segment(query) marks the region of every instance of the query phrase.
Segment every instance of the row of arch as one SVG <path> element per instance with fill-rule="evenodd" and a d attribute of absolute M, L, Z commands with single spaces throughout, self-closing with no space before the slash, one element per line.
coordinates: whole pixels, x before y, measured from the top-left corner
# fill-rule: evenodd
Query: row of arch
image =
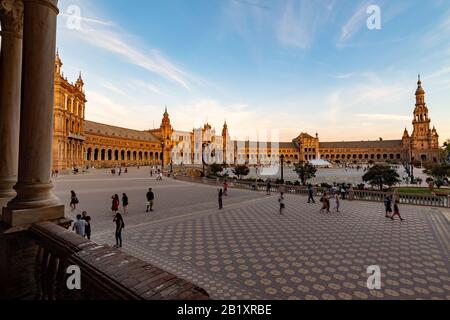
<path fill-rule="evenodd" d="M 330 154 L 322 154 L 320 159 L 335 160 L 401 160 L 402 158 L 401 154 L 390 153 L 388 154 L 384 153 L 386 154 Z"/>
<path fill-rule="evenodd" d="M 92 148 L 90 147 L 86 149 L 86 159 L 84 160 L 91 161 L 161 161 L 163 158 L 163 153 L 161 152 L 137 151 L 123 150 L 116 150 L 100 148 Z"/>

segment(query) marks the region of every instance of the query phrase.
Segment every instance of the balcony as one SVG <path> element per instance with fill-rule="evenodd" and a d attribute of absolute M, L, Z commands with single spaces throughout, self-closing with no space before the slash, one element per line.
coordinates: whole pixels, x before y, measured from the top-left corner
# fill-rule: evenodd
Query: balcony
<path fill-rule="evenodd" d="M 71 139 L 77 140 L 84 141 L 86 140 L 85 136 L 78 134 L 73 133 L 69 133 L 68 136 Z"/>

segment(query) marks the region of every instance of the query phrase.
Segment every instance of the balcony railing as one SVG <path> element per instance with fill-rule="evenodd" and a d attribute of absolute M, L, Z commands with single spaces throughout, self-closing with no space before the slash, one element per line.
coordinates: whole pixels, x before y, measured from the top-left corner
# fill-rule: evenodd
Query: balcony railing
<path fill-rule="evenodd" d="M 403 194 L 398 194 L 398 197 L 400 204 L 425 206 L 450 208 L 450 196 L 407 194 Z M 352 195 L 349 195 L 351 200 L 372 201 L 382 202 L 387 193 L 385 192 L 365 190 L 360 190 L 354 189 Z M 227 179 L 229 187 L 233 188 L 245 189 L 257 191 L 266 191 L 267 187 L 266 183 L 260 183 L 245 181 L 241 181 L 233 179 Z M 286 193 L 307 195 L 309 190 L 304 186 L 283 185 L 271 184 L 271 192 L 280 192 L 281 190 Z M 176 179 L 190 182 L 201 183 L 212 185 L 222 185 L 225 179 L 197 178 L 182 176 L 177 176 Z M 319 187 L 315 189 L 315 194 L 321 196 L 326 189 Z"/>
<path fill-rule="evenodd" d="M 41 300 L 206 300 L 210 298 L 206 291 L 176 276 L 116 249 L 109 246 L 97 244 L 81 237 L 51 222 L 45 222 L 34 225 L 30 230 L 31 235 L 39 247 L 35 268 L 35 276 L 37 287 L 36 299 Z M 69 266 L 78 266 L 81 272 L 81 290 L 70 290 L 66 283 L 70 274 L 66 273 Z"/>

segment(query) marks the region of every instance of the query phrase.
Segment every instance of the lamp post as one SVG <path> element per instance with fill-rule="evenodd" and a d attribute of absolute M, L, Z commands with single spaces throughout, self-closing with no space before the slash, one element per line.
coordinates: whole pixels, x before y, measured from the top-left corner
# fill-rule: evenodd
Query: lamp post
<path fill-rule="evenodd" d="M 161 161 L 162 165 L 161 168 L 162 170 L 160 171 L 164 171 L 164 151 L 165 143 L 163 142 L 161 142 L 162 151 L 161 156 Z"/>
<path fill-rule="evenodd" d="M 411 140 L 410 145 L 410 175 L 411 183 L 413 183 L 414 179 L 414 173 L 413 156 L 413 143 Z"/>
<path fill-rule="evenodd" d="M 202 164 L 203 170 L 202 168 L 203 176 L 204 178 L 205 176 L 205 163 L 204 154 L 204 150 L 210 143 L 209 141 L 207 142 L 202 143 Z"/>
<path fill-rule="evenodd" d="M 284 183 L 284 158 L 285 158 L 283 154 L 280 156 L 281 164 L 281 181 L 283 185 Z"/>

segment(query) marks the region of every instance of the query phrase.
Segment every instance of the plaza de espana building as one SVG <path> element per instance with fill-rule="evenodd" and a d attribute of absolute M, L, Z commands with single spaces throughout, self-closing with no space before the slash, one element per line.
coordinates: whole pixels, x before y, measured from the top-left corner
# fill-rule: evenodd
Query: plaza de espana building
<path fill-rule="evenodd" d="M 160 127 L 156 129 L 143 131 L 130 129 L 85 120 L 86 100 L 81 72 L 75 83 L 70 83 L 62 72 L 62 61 L 57 53 L 55 64 L 55 98 L 53 152 L 53 169 L 60 171 L 76 167 L 93 166 L 100 168 L 122 166 L 174 164 L 202 164 L 205 160 L 202 155 L 207 154 L 214 158 L 212 162 L 232 164 L 262 164 L 278 161 L 282 155 L 285 162 L 290 163 L 320 159 L 333 163 L 355 163 L 384 162 L 409 163 L 415 160 L 436 162 L 440 161 L 439 137 L 436 129 L 431 127 L 431 121 L 428 108 L 425 102 L 425 92 L 419 79 L 416 94 L 416 103 L 413 115 L 413 130 L 411 135 L 405 127 L 402 138 L 398 140 L 320 142 L 318 133 L 313 136 L 303 132 L 291 141 L 278 143 L 250 141 L 231 141 L 227 122 L 219 135 L 208 123 L 201 128 L 190 131 L 178 131 L 173 128 L 166 107 Z"/>

